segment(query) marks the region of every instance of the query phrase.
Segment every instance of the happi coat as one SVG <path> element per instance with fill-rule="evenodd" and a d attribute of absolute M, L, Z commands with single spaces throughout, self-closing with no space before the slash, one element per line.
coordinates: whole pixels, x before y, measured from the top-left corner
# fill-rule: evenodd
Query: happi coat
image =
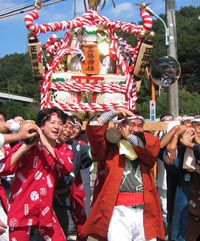
<path fill-rule="evenodd" d="M 52 203 L 55 187 L 59 173 L 68 174 L 73 168 L 73 164 L 71 160 L 73 157 L 73 153 L 66 144 L 57 144 L 54 149 L 57 157 L 55 160 L 46 149 L 38 145 L 34 146 L 18 160 L 17 165 L 11 165 L 11 156 L 20 146 L 16 145 L 11 152 L 11 154 L 6 158 L 3 166 L 1 166 L 1 173 L 7 173 L 10 171 L 15 173 L 15 178 L 12 185 L 10 200 L 10 208 L 8 214 L 8 223 L 9 227 L 23 227 L 32 226 L 53 228 L 56 222 L 52 207 Z"/>
<path fill-rule="evenodd" d="M 125 155 L 119 155 L 118 145 L 109 143 L 105 138 L 105 134 L 107 129 L 107 125 L 103 126 L 97 126 L 87 125 L 87 132 L 91 148 L 93 159 L 105 164 L 106 168 L 106 177 L 99 194 L 94 202 L 88 218 L 82 230 L 83 233 L 94 237 L 100 240 L 106 240 L 110 221 L 118 195 L 125 165 Z M 146 142 L 145 149 L 138 146 L 133 146 L 133 147 L 141 161 L 140 164 L 144 189 L 144 226 L 145 236 L 147 240 L 157 237 L 164 239 L 165 235 L 159 198 L 156 190 L 154 178 L 150 170 L 155 164 L 160 147 L 159 139 L 149 133 L 145 133 Z"/>

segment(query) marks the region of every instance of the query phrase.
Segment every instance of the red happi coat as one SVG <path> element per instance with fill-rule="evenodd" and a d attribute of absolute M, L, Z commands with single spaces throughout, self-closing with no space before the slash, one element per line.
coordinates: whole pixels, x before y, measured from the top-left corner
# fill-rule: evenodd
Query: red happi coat
<path fill-rule="evenodd" d="M 5 212 L 7 213 L 8 211 L 8 202 L 5 188 L 1 182 L 1 179 L 0 181 L 0 200 L 3 206 Z"/>
<path fill-rule="evenodd" d="M 11 155 L 5 160 L 5 165 L 3 171 L 1 172 L 14 171 L 15 175 L 15 178 L 12 185 L 10 200 L 10 209 L 8 213 L 8 223 L 10 227 L 24 227 L 31 226 L 50 227 L 48 228 L 54 227 L 56 220 L 53 212 L 52 205 L 54 190 L 58 176 L 60 172 L 67 174 L 72 170 L 73 164 L 71 160 L 73 157 L 73 153 L 66 144 L 58 144 L 54 149 L 57 157 L 57 159 L 55 159 L 48 153 L 46 149 L 41 146 L 37 145 L 33 147 L 17 161 L 19 164 L 15 167 L 10 165 Z M 11 152 L 12 153 L 18 149 L 20 145 L 16 145 Z"/>
<path fill-rule="evenodd" d="M 0 198 L 5 212 L 7 213 L 8 211 L 8 206 L 9 206 L 7 197 L 6 190 L 4 186 L 1 181 L 0 179 Z M 8 145 L 4 145 L 1 156 L 3 158 L 0 161 L 0 175 L 3 175 L 1 174 L 2 168 L 4 168 L 4 162 L 3 157 L 7 156 L 9 153 L 11 149 L 11 147 L 7 144 Z"/>
<path fill-rule="evenodd" d="M 117 145 L 107 142 L 105 138 L 105 134 L 108 126 L 93 126 L 87 125 L 87 132 L 91 147 L 93 158 L 105 164 L 106 168 L 106 177 L 99 194 L 93 205 L 88 218 L 82 230 L 83 233 L 92 236 L 101 240 L 106 240 L 110 221 L 117 198 L 119 191 L 125 165 L 125 158 L 123 155 L 119 156 L 119 151 Z M 156 237 L 163 239 L 165 238 L 164 226 L 161 212 L 160 203 L 155 184 L 154 178 L 150 169 L 154 166 L 160 147 L 159 139 L 149 133 L 145 133 L 146 142 L 145 149 L 134 145 L 134 149 L 142 163 L 140 163 L 144 189 L 144 221 L 145 237 L 149 240 Z"/>

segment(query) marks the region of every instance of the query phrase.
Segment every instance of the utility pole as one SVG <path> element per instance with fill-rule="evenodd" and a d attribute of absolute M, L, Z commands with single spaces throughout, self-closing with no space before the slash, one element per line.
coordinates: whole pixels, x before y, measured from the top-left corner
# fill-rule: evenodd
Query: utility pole
<path fill-rule="evenodd" d="M 74 16 L 75 18 L 79 16 L 80 16 L 80 14 L 77 9 L 78 9 L 78 1 L 76 0 L 74 0 Z"/>
<path fill-rule="evenodd" d="M 167 47 L 167 51 L 169 57 L 170 56 L 176 59 L 177 59 L 177 40 L 176 25 L 175 6 L 175 0 L 165 0 L 166 7 L 167 23 L 169 31 L 169 46 Z M 178 116 L 179 114 L 179 105 L 178 86 L 178 80 L 176 80 L 175 83 L 168 87 L 168 111 L 175 116 Z"/>

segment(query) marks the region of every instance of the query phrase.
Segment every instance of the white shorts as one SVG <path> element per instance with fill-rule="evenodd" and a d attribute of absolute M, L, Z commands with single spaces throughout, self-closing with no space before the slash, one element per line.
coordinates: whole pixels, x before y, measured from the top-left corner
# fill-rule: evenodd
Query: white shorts
<path fill-rule="evenodd" d="M 127 206 L 123 206 L 119 205 L 121 206 L 115 206 L 113 212 L 111 220 L 109 225 L 108 232 L 108 241 L 147 241 L 145 238 L 144 232 L 143 219 L 143 208 L 138 207 L 136 208 L 131 207 Z M 156 241 L 156 237 L 155 239 L 151 239 L 151 241 Z"/>

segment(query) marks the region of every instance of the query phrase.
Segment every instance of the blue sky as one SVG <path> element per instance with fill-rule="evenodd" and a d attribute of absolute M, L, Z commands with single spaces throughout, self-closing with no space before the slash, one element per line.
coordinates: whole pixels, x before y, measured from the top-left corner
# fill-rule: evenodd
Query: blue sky
<path fill-rule="evenodd" d="M 27 13 L 25 13 L 2 19 L 0 19 L 0 58 L 10 54 L 17 53 L 23 53 L 27 51 L 27 36 L 28 32 L 25 26 L 24 17 Z M 136 5 L 136 3 L 140 3 L 144 1 L 132 0 L 115 0 L 116 8 L 113 7 L 111 0 L 107 0 L 107 3 L 103 11 L 100 12 L 101 14 L 106 16 L 111 19 L 123 21 L 128 22 L 137 22 L 140 20 L 139 13 L 139 9 Z M 37 22 L 41 24 L 46 23 L 65 20 L 72 20 L 74 17 L 74 13 L 73 6 L 74 0 L 66 0 L 66 1 L 58 3 L 45 7 L 40 10 L 40 17 Z M 152 10 L 158 14 L 165 12 L 165 0 L 146 0 L 146 3 L 151 2 L 150 6 Z M 0 0 L 0 14 L 2 14 L 5 9 L 18 3 L 25 2 L 22 0 Z M 184 6 L 199 6 L 199 0 L 176 0 L 176 9 L 179 9 Z M 84 12 L 83 7 L 83 0 L 78 0 L 77 12 L 81 14 Z M 42 42 L 46 40 L 50 35 L 39 34 L 39 38 Z M 29 2 L 31 3 L 34 2 L 33 0 Z"/>

